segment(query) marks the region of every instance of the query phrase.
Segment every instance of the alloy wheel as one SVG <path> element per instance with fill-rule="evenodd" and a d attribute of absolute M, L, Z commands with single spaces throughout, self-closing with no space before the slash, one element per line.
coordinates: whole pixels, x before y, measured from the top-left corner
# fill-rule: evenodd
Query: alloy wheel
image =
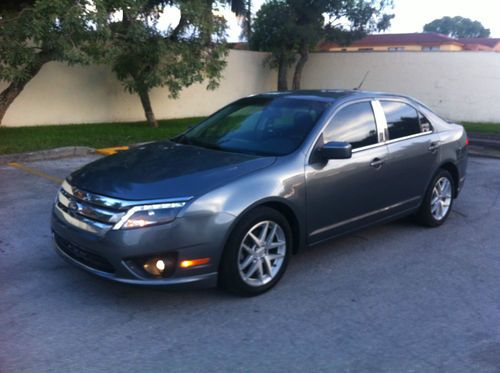
<path fill-rule="evenodd" d="M 285 258 L 287 247 L 286 236 L 282 227 L 275 222 L 268 220 L 257 223 L 247 232 L 242 241 L 239 249 L 238 258 L 238 267 L 241 278 L 247 284 L 255 287 L 264 285 L 273 280 L 279 272 L 283 264 Z"/>
<path fill-rule="evenodd" d="M 431 200 L 431 213 L 434 219 L 438 221 L 442 220 L 447 214 L 450 208 L 452 199 L 452 188 L 451 183 L 449 179 L 445 177 L 440 177 L 437 181 L 434 186 L 432 193 Z"/>

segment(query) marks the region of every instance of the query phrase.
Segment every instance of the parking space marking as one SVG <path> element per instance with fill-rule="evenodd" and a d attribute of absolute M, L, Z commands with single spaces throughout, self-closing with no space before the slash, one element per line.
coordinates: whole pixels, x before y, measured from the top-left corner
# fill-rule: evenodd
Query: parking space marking
<path fill-rule="evenodd" d="M 16 168 L 23 171 L 46 179 L 55 183 L 60 184 L 63 182 L 63 179 L 50 175 L 35 169 L 29 167 L 23 164 L 16 162 L 9 162 L 8 165 L 9 166 Z"/>

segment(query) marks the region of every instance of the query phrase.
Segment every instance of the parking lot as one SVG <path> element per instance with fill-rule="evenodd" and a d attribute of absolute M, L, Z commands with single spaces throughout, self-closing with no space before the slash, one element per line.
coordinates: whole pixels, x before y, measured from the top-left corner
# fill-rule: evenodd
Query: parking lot
<path fill-rule="evenodd" d="M 43 174 L 4 165 L 0 168 L 0 372 L 111 372 L 268 371 L 272 372 L 327 371 L 405 372 L 409 371 L 500 372 L 500 160 L 471 157 L 465 187 L 446 224 L 438 229 L 428 229 L 416 226 L 408 219 L 367 229 L 300 253 L 294 257 L 283 279 L 272 291 L 256 298 L 237 298 L 216 289 L 180 291 L 137 287 L 113 283 L 92 276 L 64 262 L 52 249 L 49 221 L 51 206 L 58 186 L 55 179 L 44 178 L 45 173 L 59 179 L 95 156 L 29 163 L 24 166 Z"/>

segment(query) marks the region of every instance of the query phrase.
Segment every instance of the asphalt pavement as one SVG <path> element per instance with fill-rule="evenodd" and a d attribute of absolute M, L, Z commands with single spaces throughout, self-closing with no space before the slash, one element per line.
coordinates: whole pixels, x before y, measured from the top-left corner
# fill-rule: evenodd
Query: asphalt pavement
<path fill-rule="evenodd" d="M 255 298 L 238 298 L 217 289 L 181 291 L 116 284 L 90 275 L 64 262 L 52 249 L 49 222 L 51 206 L 58 186 L 55 181 L 97 156 L 26 163 L 23 168 L 0 165 L 0 372 L 344 372 L 500 372 L 500 159 L 471 158 L 465 187 L 445 225 L 436 229 L 421 228 L 407 219 L 374 227 L 321 245 L 294 256 L 282 281 L 270 292 Z M 44 172 L 53 178 L 42 177 Z"/>

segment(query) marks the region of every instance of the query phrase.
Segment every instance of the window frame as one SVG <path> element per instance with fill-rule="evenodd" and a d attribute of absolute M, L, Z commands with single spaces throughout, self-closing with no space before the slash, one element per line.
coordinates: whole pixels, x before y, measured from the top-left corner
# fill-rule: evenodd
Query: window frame
<path fill-rule="evenodd" d="M 432 135 L 435 131 L 431 120 L 425 115 L 412 103 L 405 99 L 396 97 L 372 97 L 370 98 L 361 98 L 343 103 L 336 108 L 332 112 L 328 114 L 321 129 L 315 137 L 306 153 L 305 162 L 306 164 L 310 164 L 315 150 L 318 149 L 320 142 L 323 142 L 323 133 L 331 122 L 336 117 L 337 113 L 346 107 L 351 105 L 363 102 L 370 102 L 373 110 L 378 136 L 378 142 L 374 144 L 351 150 L 353 154 L 378 147 L 388 145 L 396 142 L 403 141 L 416 137 Z M 384 111 L 380 102 L 381 101 L 391 101 L 404 103 L 414 108 L 417 112 L 427 118 L 431 126 L 431 130 L 412 135 L 391 140 L 389 140 L 387 123 Z"/>
<path fill-rule="evenodd" d="M 408 101 L 403 99 L 393 98 L 377 98 L 373 100 L 377 109 L 380 113 L 380 118 L 381 124 L 384 128 L 384 144 L 391 144 L 396 142 L 403 141 L 417 137 L 423 136 L 430 135 L 434 132 L 434 127 L 431 120 L 420 111 L 415 105 Z M 420 123 L 420 116 L 425 117 L 428 121 L 430 125 L 430 130 L 428 131 L 410 135 L 394 139 L 390 139 L 388 130 L 387 119 L 381 103 L 381 101 L 399 102 L 407 105 L 414 109 L 417 113 Z"/>
<path fill-rule="evenodd" d="M 356 102 L 352 102 L 339 108 L 333 115 L 329 120 L 326 126 L 321 130 L 321 135 L 325 135 L 324 134 L 328 127 L 339 113 L 343 110 L 351 106 L 362 103 L 369 102 L 372 112 L 376 130 L 377 136 L 377 142 L 373 144 L 367 145 L 357 148 L 353 148 L 352 151 L 353 153 L 362 150 L 378 146 L 381 140 L 381 135 L 380 137 L 381 132 L 377 123 L 377 119 L 371 98 L 370 99 L 362 100 Z M 323 139 L 324 142 L 324 136 Z"/>
<path fill-rule="evenodd" d="M 371 106 L 373 112 L 377 133 L 377 143 L 369 145 L 354 149 L 352 151 L 353 154 L 384 145 L 385 140 L 384 129 L 383 125 L 379 125 L 380 113 L 378 115 L 374 104 L 374 98 L 361 98 L 355 100 L 349 101 L 342 104 L 335 108 L 333 112 L 328 115 L 323 126 L 314 139 L 307 153 L 306 160 L 310 160 L 305 163 L 310 162 L 313 152 L 318 148 L 318 144 L 323 141 L 323 135 L 326 129 L 334 119 L 335 117 L 340 111 L 349 106 L 365 102 L 369 102 Z"/>

